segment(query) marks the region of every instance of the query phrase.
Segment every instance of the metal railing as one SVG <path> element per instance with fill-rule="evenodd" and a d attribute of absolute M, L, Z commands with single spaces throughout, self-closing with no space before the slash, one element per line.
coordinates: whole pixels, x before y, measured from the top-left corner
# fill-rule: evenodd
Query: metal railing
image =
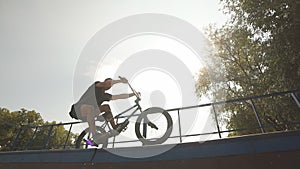
<path fill-rule="evenodd" d="M 177 116 L 178 122 L 178 135 L 172 135 L 168 138 L 179 138 L 179 143 L 183 143 L 183 138 L 199 136 L 206 135 L 218 135 L 219 138 L 222 138 L 222 134 L 225 133 L 238 132 L 243 131 L 260 130 L 261 133 L 265 133 L 268 128 L 275 127 L 272 125 L 263 124 L 261 117 L 257 109 L 255 102 L 257 99 L 273 98 L 281 96 L 288 96 L 292 98 L 299 109 L 300 114 L 300 100 L 296 93 L 300 91 L 297 90 L 290 90 L 292 91 L 279 92 L 268 94 L 250 97 L 241 98 L 209 103 L 192 106 L 184 107 L 170 109 L 166 110 L 173 116 Z M 87 122 L 76 121 L 78 122 L 63 123 L 57 124 L 52 124 L 40 126 L 31 126 L 27 125 L 23 126 L 19 129 L 11 146 L 11 151 L 17 150 L 40 149 L 47 149 L 55 147 L 62 149 L 71 148 L 75 148 L 75 144 L 67 144 L 70 140 L 70 136 L 74 125 L 83 123 Z M 244 102 L 250 104 L 258 124 L 257 127 L 244 128 L 240 128 L 228 130 L 222 130 L 219 120 L 217 111 L 215 106 L 235 103 L 239 103 Z M 198 108 L 206 107 L 210 108 L 211 112 L 214 117 L 214 121 L 216 130 L 215 131 L 211 131 L 193 134 L 183 134 L 182 129 L 181 111 L 186 110 L 197 109 Z M 68 132 L 62 144 L 49 146 L 49 141 L 55 127 L 66 126 L 70 125 Z M 37 139 L 37 133 L 45 128 L 49 128 L 47 132 L 47 135 L 42 145 L 33 145 L 35 139 Z M 23 146 L 19 146 L 19 142 L 22 141 L 21 134 L 27 131 L 25 130 L 33 130 L 33 133 L 30 139 Z M 113 148 L 117 143 L 127 143 L 136 142 L 140 140 L 136 140 L 116 141 L 114 137 L 111 143 Z M 277 124 L 277 126 L 295 125 L 299 125 L 300 129 L 300 121 L 293 121 L 280 124 Z M 121 116 L 117 118 L 124 118 L 127 116 Z M 173 130 L 176 128 L 173 126 Z"/>
<path fill-rule="evenodd" d="M 299 114 L 300 112 L 300 100 L 298 96 L 295 94 L 299 91 L 297 90 L 290 90 L 292 91 L 278 92 L 268 94 L 250 97 L 246 97 L 242 98 L 229 100 L 210 103 L 192 106 L 177 108 L 167 110 L 168 112 L 177 111 L 178 119 L 180 119 L 180 110 L 191 109 L 203 107 L 211 107 L 212 109 L 213 114 L 217 131 L 204 133 L 186 135 L 182 135 L 181 129 L 181 125 L 179 122 L 179 131 L 180 135 L 178 136 L 173 136 L 176 137 L 180 137 L 180 142 L 182 142 L 182 137 L 187 137 L 205 135 L 214 134 L 218 134 L 219 138 L 222 138 L 222 133 L 226 133 L 242 131 L 253 130 L 257 130 L 257 129 L 261 130 L 261 133 L 266 133 L 265 128 L 269 128 L 274 126 L 267 125 L 263 125 L 262 122 L 261 118 L 258 112 L 255 104 L 254 101 L 255 100 L 272 97 L 287 95 L 291 95 L 291 96 L 295 102 L 299 109 Z M 246 128 L 242 128 L 227 130 L 222 130 L 220 129 L 220 125 L 215 107 L 216 105 L 220 105 L 232 103 L 236 103 L 237 102 L 246 102 L 250 104 L 251 106 L 257 121 L 259 125 L 258 127 Z M 289 122 L 282 124 L 277 124 L 277 126 L 292 125 L 300 124 L 300 120 L 295 122 Z"/>

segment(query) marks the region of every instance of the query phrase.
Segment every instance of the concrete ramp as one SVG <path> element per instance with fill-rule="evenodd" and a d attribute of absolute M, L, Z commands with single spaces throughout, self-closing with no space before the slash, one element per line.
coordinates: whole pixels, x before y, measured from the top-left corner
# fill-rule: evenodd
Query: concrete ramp
<path fill-rule="evenodd" d="M 223 139 L 209 141 L 202 143 L 197 142 L 174 145 L 163 145 L 139 147 L 121 148 L 113 149 L 113 153 L 111 153 L 112 149 L 97 149 L 75 150 L 58 150 L 36 151 L 4 152 L 0 152 L 0 169 L 103 169 L 146 169 L 150 168 L 157 169 L 163 168 L 178 169 L 231 169 L 235 168 L 242 169 L 295 169 L 300 167 L 300 131 L 273 133 Z M 171 149 L 161 154 L 145 158 L 130 158 L 117 155 L 116 154 L 128 153 L 132 155 L 137 155 L 142 152 L 147 154 L 157 150 L 166 148 L 166 146 L 171 146 Z"/>

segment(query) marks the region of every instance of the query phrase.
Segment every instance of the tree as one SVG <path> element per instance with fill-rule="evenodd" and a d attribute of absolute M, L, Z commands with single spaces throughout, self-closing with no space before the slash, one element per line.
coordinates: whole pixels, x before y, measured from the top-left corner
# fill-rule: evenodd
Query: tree
<path fill-rule="evenodd" d="M 238 98 L 294 89 L 300 89 L 300 45 L 299 41 L 300 31 L 299 23 L 300 15 L 299 11 L 300 5 L 296 0 L 274 0 L 258 1 L 236 0 L 220 0 L 224 5 L 224 12 L 231 15 L 231 19 L 219 29 L 211 25 L 207 33 L 216 52 L 210 54 L 211 63 L 199 71 L 199 76 L 196 87 L 197 92 L 199 96 L 206 95 L 216 100 L 220 100 Z M 299 109 L 290 97 L 283 97 L 263 99 L 256 101 L 255 104 L 262 118 L 262 122 L 265 126 L 269 126 L 268 131 L 299 129 L 298 125 L 278 125 L 281 124 L 296 121 L 300 121 L 300 116 Z M 258 126 L 257 122 L 250 103 L 243 102 L 241 103 L 227 104 L 217 111 L 223 113 L 221 117 L 229 129 L 254 128 Z M 260 130 L 237 131 L 230 135 L 237 135 L 255 133 Z"/>
<path fill-rule="evenodd" d="M 51 149 L 58 148 L 62 148 L 62 145 L 64 145 L 67 138 L 68 132 L 63 126 L 59 126 L 53 127 L 47 146 L 45 147 L 46 138 L 48 137 L 48 132 L 52 124 L 56 124 L 56 122 L 44 122 L 40 114 L 34 111 L 29 111 L 25 109 L 22 109 L 19 111 L 10 112 L 9 110 L 4 108 L 0 108 L 0 151 L 5 151 L 9 150 L 12 145 L 17 133 L 22 126 L 23 130 L 15 146 L 21 148 L 30 147 L 30 149 L 41 149 L 46 148 Z M 71 133 L 70 134 L 67 141 L 68 146 L 69 144 L 70 146 L 75 138 L 75 134 Z M 36 128 L 31 126 L 44 126 Z M 34 135 L 36 137 L 31 137 Z"/>

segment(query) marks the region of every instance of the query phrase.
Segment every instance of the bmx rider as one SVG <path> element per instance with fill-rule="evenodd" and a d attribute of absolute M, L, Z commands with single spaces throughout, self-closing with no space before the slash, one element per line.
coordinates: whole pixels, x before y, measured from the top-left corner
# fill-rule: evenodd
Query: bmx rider
<path fill-rule="evenodd" d="M 112 95 L 105 92 L 108 90 L 114 85 L 120 83 L 128 83 L 128 80 L 125 78 L 121 78 L 118 80 L 114 80 L 110 78 L 106 78 L 103 82 L 97 81 L 92 84 L 85 92 L 80 98 L 78 102 L 77 102 L 71 106 L 71 110 L 69 113 L 72 118 L 79 119 L 83 120 L 88 122 L 90 132 L 95 140 L 99 134 L 97 134 L 95 123 L 95 117 L 101 115 L 108 121 L 109 121 L 113 129 L 120 133 L 122 129 L 122 123 L 116 124 L 114 119 L 109 104 L 101 104 L 105 101 L 108 101 L 122 99 L 126 99 L 134 96 L 134 93 L 126 94 Z"/>

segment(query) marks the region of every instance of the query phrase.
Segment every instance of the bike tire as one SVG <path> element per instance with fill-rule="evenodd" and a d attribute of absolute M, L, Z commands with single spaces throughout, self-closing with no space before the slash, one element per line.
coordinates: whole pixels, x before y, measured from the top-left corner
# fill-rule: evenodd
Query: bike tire
<path fill-rule="evenodd" d="M 82 147 L 86 148 L 88 147 L 86 141 L 84 141 L 84 136 L 85 138 L 88 134 L 89 136 L 89 128 L 87 128 L 81 132 L 76 141 L 75 146 L 75 147 L 79 149 L 79 148 L 83 148 L 80 146 L 84 146 Z M 96 126 L 96 131 L 99 133 L 104 133 L 106 132 L 105 129 L 102 128 L 98 126 Z M 108 144 L 108 139 L 106 140 L 101 144 L 98 145 L 98 147 L 102 146 L 102 148 L 106 148 Z"/>
<path fill-rule="evenodd" d="M 150 145 L 161 144 L 165 142 L 168 139 L 172 132 L 173 126 L 173 122 L 171 117 L 169 113 L 165 110 L 161 108 L 157 107 L 152 107 L 145 110 L 140 116 L 139 115 L 135 124 L 135 132 L 137 137 L 143 144 L 144 145 Z M 158 138 L 152 139 L 148 139 L 143 136 L 141 130 L 141 124 L 143 124 L 142 122 L 148 114 L 154 114 L 155 111 L 157 111 L 157 113 L 161 113 L 166 119 L 167 123 L 167 128 L 164 134 Z"/>

